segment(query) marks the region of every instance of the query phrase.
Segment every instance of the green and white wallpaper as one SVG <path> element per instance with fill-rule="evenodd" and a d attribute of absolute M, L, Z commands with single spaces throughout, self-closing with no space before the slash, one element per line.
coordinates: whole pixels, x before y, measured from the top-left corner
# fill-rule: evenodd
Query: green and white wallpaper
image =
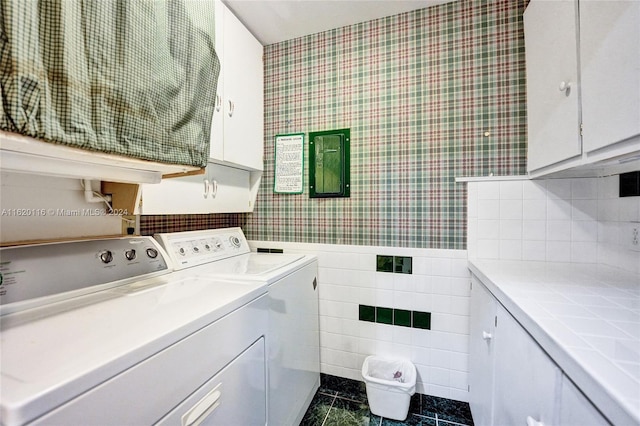
<path fill-rule="evenodd" d="M 228 221 L 240 224 L 250 240 L 421 248 L 466 249 L 466 190 L 464 184 L 455 183 L 455 177 L 524 174 L 526 170 L 526 122 L 525 65 L 522 14 L 528 0 L 460 0 L 455 2 L 315 34 L 265 47 L 265 170 L 254 212 L 246 215 L 204 215 L 196 221 L 202 227 Z M 347 128 L 351 130 L 351 197 L 336 199 L 310 199 L 308 187 L 308 132 Z M 305 132 L 305 178 L 303 195 L 277 194 L 273 192 L 275 135 Z M 145 232 L 162 232 L 166 229 L 177 230 L 174 222 L 184 222 L 184 216 L 141 218 Z"/>
<path fill-rule="evenodd" d="M 455 2 L 315 34 L 265 47 L 265 171 L 254 213 L 246 216 L 245 231 L 249 239 L 313 243 L 366 245 L 424 248 L 461 249 L 466 248 L 465 185 L 456 183 L 455 177 L 522 174 L 526 172 L 526 123 L 525 68 L 522 14 L 526 4 L 525 0 L 461 1 Z M 299 195 L 273 194 L 274 139 L 277 134 L 304 133 L 307 148 L 309 132 L 351 128 L 351 198 L 308 199 L 308 147 L 305 151 L 305 191 Z"/>

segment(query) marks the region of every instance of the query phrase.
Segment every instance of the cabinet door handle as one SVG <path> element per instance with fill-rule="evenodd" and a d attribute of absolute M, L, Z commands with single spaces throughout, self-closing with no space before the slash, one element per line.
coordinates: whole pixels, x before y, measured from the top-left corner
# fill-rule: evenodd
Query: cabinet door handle
<path fill-rule="evenodd" d="M 202 423 L 210 413 L 216 409 L 221 404 L 220 400 L 221 396 L 221 389 L 222 383 L 217 386 L 199 401 L 186 413 L 182 416 L 181 420 L 182 426 L 196 426 Z"/>
<path fill-rule="evenodd" d="M 568 95 L 570 91 L 571 87 L 571 82 L 569 81 L 562 81 L 559 86 L 559 90 L 562 92 L 564 92 Z"/>
<path fill-rule="evenodd" d="M 539 422 L 534 419 L 530 416 L 527 416 L 526 420 L 527 426 L 544 426 L 544 424 L 543 422 Z"/>
<path fill-rule="evenodd" d="M 215 109 L 216 112 L 219 112 L 221 108 L 222 103 L 222 99 L 221 99 L 220 95 L 216 94 L 216 98 Z"/>
<path fill-rule="evenodd" d="M 212 199 L 215 199 L 217 195 L 218 187 L 218 185 L 217 180 L 213 179 L 211 182 L 210 191 L 211 189 L 211 195 Z"/>
<path fill-rule="evenodd" d="M 485 331 L 482 332 L 482 337 L 484 340 L 488 340 L 492 339 L 492 334 Z"/>
<path fill-rule="evenodd" d="M 207 199 L 211 189 L 211 184 L 209 180 L 208 179 L 204 179 L 203 184 L 204 182 L 204 189 L 203 196 L 206 200 Z"/>
<path fill-rule="evenodd" d="M 228 113 L 229 117 L 232 117 L 234 112 L 234 107 L 235 107 L 234 103 L 230 100 L 229 101 L 229 106 Z"/>

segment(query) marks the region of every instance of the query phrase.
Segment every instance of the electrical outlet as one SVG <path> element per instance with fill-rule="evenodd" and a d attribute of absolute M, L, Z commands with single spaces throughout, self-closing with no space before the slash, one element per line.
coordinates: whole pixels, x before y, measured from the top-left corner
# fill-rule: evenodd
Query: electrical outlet
<path fill-rule="evenodd" d="M 626 232 L 624 232 L 624 238 L 627 243 L 627 247 L 631 250 L 636 251 L 640 251 L 640 222 L 630 222 L 626 228 Z"/>

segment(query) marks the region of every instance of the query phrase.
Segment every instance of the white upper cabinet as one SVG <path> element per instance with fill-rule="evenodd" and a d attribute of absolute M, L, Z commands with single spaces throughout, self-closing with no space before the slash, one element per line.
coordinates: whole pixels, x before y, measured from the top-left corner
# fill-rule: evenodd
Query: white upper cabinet
<path fill-rule="evenodd" d="M 204 174 L 163 180 L 159 185 L 143 185 L 141 207 L 136 213 L 145 214 L 196 214 L 249 212 L 253 210 L 256 192 L 259 180 L 252 179 L 252 173 L 248 171 L 216 164 L 209 164 Z"/>
<path fill-rule="evenodd" d="M 587 1 L 581 0 L 580 5 L 580 51 L 582 98 L 583 140 L 584 150 L 590 155 L 597 155 L 599 149 L 607 147 L 618 150 L 618 155 L 633 149 L 633 144 L 622 145 L 628 140 L 640 134 L 640 1 Z M 637 139 L 634 148 L 638 149 Z"/>
<path fill-rule="evenodd" d="M 528 150 L 528 167 L 530 171 L 564 160 L 580 156 L 582 151 L 579 130 L 578 74 L 576 29 L 576 4 L 572 1 L 531 1 L 524 14 L 524 23 L 526 50 L 527 78 Z"/>
<path fill-rule="evenodd" d="M 250 33 L 227 7 L 219 1 L 216 1 L 216 48 L 221 64 L 221 70 L 218 86 L 218 95 L 216 99 L 216 107 L 212 123 L 213 128 L 210 149 L 211 161 L 227 163 L 250 170 L 263 170 L 264 101 L 263 86 L 263 48 L 259 41 Z"/>
<path fill-rule="evenodd" d="M 159 185 L 143 185 L 141 203 L 138 212 L 142 214 L 189 214 L 249 212 L 253 210 L 263 170 L 263 112 L 264 108 L 262 46 L 223 3 L 216 1 L 216 51 L 220 59 L 221 69 L 217 87 L 216 106 L 212 121 L 209 163 L 204 174 L 166 179 Z"/>
<path fill-rule="evenodd" d="M 640 166 L 640 2 L 634 1 L 559 0 L 555 1 L 531 0 L 524 14 L 524 23 L 527 79 L 528 133 L 528 171 L 533 178 L 554 173 L 571 174 L 575 176 L 598 174 L 603 170 L 614 172 L 629 171 Z"/>

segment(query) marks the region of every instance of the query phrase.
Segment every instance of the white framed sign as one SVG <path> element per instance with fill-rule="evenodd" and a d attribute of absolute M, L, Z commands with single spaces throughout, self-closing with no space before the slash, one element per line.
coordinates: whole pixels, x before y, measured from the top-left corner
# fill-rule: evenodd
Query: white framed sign
<path fill-rule="evenodd" d="M 275 162 L 274 185 L 274 193 L 293 194 L 301 194 L 303 191 L 304 133 L 297 133 L 297 134 L 275 135 Z"/>

